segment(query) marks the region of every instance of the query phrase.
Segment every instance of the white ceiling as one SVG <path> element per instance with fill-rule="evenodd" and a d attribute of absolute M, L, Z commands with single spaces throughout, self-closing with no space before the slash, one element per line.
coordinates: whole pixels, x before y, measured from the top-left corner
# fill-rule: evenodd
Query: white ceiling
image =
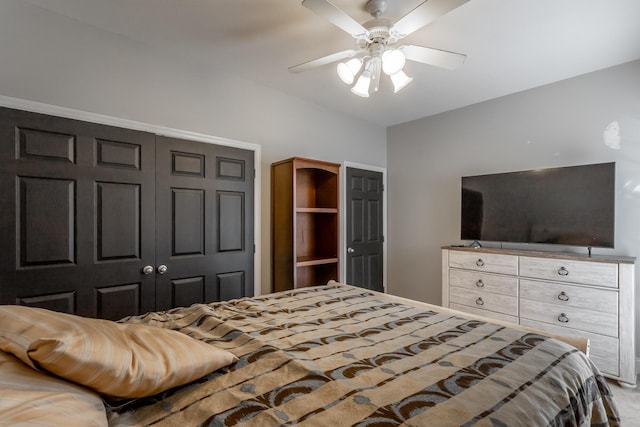
<path fill-rule="evenodd" d="M 393 94 L 390 81 L 383 78 L 379 92 L 367 99 L 356 97 L 337 77 L 334 64 L 299 74 L 288 73 L 288 67 L 355 46 L 353 38 L 300 4 L 302 0 L 26 0 L 31 3 L 147 45 L 155 50 L 209 65 L 220 71 L 238 76 L 382 126 L 389 126 L 557 81 L 640 58 L 640 0 L 472 0 L 404 39 L 405 42 L 467 54 L 467 60 L 459 70 L 450 71 L 408 61 L 404 71 L 415 79 L 398 94 Z M 334 4 L 361 23 L 371 18 L 363 8 L 367 0 L 331 0 Z M 420 4 L 423 0 L 388 0 L 389 7 L 384 16 L 394 21 Z"/>

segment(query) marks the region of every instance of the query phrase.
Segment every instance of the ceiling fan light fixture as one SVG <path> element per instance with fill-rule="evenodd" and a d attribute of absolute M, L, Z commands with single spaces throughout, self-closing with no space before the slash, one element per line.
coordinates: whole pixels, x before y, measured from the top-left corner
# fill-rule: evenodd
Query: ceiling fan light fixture
<path fill-rule="evenodd" d="M 359 77 L 355 85 L 351 88 L 351 92 L 361 97 L 369 97 L 369 87 L 371 82 L 371 78 L 369 72 L 363 72 Z"/>
<path fill-rule="evenodd" d="M 384 73 L 390 76 L 400 72 L 403 68 L 406 62 L 406 58 L 404 54 L 401 50 L 395 49 L 391 49 L 385 51 L 382 55 L 382 68 Z"/>
<path fill-rule="evenodd" d="M 346 62 L 342 62 L 337 65 L 337 71 L 338 75 L 343 82 L 349 85 L 353 83 L 357 74 L 362 66 L 362 60 L 359 58 L 353 58 Z"/>
<path fill-rule="evenodd" d="M 447 69 L 455 69 L 464 62 L 466 55 L 448 51 L 415 45 L 396 45 L 400 40 L 432 22 L 440 17 L 470 1 L 471 0 L 421 0 L 420 4 L 395 22 L 382 17 L 386 10 L 388 0 L 366 0 L 365 10 L 374 18 L 362 24 L 358 22 L 328 0 L 303 0 L 301 4 L 353 37 L 356 41 L 356 49 L 347 49 L 288 68 L 290 72 L 297 73 L 313 68 L 342 61 L 337 67 L 337 72 L 340 79 L 351 87 L 351 91 L 358 96 L 367 97 L 379 89 L 381 73 L 388 75 L 393 82 L 395 94 L 413 80 L 402 71 L 407 60 L 432 65 Z"/>
<path fill-rule="evenodd" d="M 371 82 L 370 89 L 372 89 L 374 93 L 378 91 L 380 82 L 381 72 L 382 65 L 380 57 L 374 57 L 369 61 L 368 65 L 370 68 L 370 72 L 372 81 Z"/>
<path fill-rule="evenodd" d="M 394 74 L 390 75 L 390 80 L 391 79 L 394 86 L 394 93 L 396 93 L 402 89 L 409 83 L 413 80 L 413 79 L 409 77 L 401 70 Z"/>

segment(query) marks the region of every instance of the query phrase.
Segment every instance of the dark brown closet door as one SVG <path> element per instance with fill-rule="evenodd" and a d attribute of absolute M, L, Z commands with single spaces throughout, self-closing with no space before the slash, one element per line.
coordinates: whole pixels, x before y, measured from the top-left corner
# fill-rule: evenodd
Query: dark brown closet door
<path fill-rule="evenodd" d="M 80 315 L 113 319 L 154 309 L 154 274 L 144 275 L 143 267 L 154 264 L 155 238 L 155 135 L 146 133 L 16 110 L 0 108 L 0 303 L 37 306 Z"/>
<path fill-rule="evenodd" d="M 254 241 L 253 218 L 254 203 L 253 199 L 254 177 L 253 152 L 235 148 L 158 136 L 156 142 L 156 183 L 157 187 L 156 200 L 156 256 L 157 272 L 156 295 L 157 310 L 253 295 L 253 271 Z"/>

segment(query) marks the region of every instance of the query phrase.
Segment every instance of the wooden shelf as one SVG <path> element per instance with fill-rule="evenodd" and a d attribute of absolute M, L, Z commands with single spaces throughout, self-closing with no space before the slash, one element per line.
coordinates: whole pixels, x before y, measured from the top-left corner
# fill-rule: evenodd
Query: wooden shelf
<path fill-rule="evenodd" d="M 333 213 L 337 214 L 339 209 L 335 208 L 296 208 L 296 212 L 303 213 L 310 213 L 329 214 Z"/>
<path fill-rule="evenodd" d="M 323 284 L 332 279 L 338 280 L 339 268 L 339 164 L 301 158 L 292 158 L 271 164 L 272 204 L 272 281 L 274 291 L 278 291 Z"/>
<path fill-rule="evenodd" d="M 296 261 L 296 267 L 300 267 L 325 264 L 336 263 L 339 261 L 338 257 L 318 257 L 307 256 L 303 257 L 298 257 Z"/>

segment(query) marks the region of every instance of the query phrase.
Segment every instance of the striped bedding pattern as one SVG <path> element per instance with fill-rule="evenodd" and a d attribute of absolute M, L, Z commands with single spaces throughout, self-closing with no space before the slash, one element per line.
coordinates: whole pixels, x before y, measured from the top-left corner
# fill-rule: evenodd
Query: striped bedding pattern
<path fill-rule="evenodd" d="M 128 318 L 125 322 L 146 323 L 176 330 L 234 353 L 239 361 L 188 385 L 167 391 L 157 396 L 114 404 L 108 411 L 109 425 L 206 426 L 397 426 L 619 426 L 619 417 L 606 382 L 584 354 L 566 343 L 531 332 L 462 317 L 456 312 L 422 303 L 408 304 L 392 297 L 333 282 L 326 286 L 307 288 L 264 296 L 189 307 Z"/>

